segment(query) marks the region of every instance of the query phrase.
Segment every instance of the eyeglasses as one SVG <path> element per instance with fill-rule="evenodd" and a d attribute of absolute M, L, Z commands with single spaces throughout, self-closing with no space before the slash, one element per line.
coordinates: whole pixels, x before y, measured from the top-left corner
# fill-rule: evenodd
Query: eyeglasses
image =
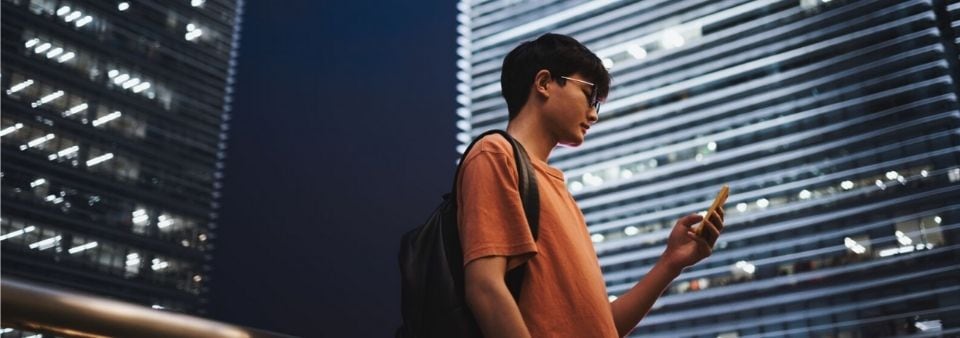
<path fill-rule="evenodd" d="M 598 92 L 596 84 L 582 80 L 564 76 L 560 76 L 557 81 L 562 85 L 564 84 L 561 80 L 569 80 L 577 82 L 591 86 L 592 88 L 591 92 L 588 97 L 588 104 L 594 107 L 597 114 L 599 115 L 599 111 L 600 101 L 597 96 L 598 96 Z"/>

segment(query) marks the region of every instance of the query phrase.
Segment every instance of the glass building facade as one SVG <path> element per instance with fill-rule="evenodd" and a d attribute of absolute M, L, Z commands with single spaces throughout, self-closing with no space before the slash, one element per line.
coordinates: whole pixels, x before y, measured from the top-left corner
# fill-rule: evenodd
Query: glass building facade
<path fill-rule="evenodd" d="M 2 221 L 0 225 L 3 276 L 56 285 L 166 310 L 202 315 L 206 312 L 211 252 L 217 224 L 217 213 L 242 5 L 242 0 L 114 1 L 86 0 L 2 0 L 2 59 L 0 83 L 2 102 L 0 133 L 2 148 Z"/>
<path fill-rule="evenodd" d="M 506 127 L 507 109 L 500 94 L 499 71 L 504 55 L 518 44 L 549 31 L 574 36 L 598 54 L 613 76 L 612 90 L 583 146 L 555 149 L 550 164 L 566 172 L 568 188 L 583 209 L 612 300 L 630 289 L 652 266 L 663 251 L 668 232 L 678 217 L 707 208 L 722 184 L 730 184 L 725 231 L 712 256 L 681 274 L 631 335 L 671 337 L 855 337 L 960 335 L 960 113 L 958 109 L 958 35 L 960 4 L 956 1 L 894 0 L 855 1 L 799 0 L 500 1 L 462 0 L 458 4 L 458 150 L 484 130 Z"/>

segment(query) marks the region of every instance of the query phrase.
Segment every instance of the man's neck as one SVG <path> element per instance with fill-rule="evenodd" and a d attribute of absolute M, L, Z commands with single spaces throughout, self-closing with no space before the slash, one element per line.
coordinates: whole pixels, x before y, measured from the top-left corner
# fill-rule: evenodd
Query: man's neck
<path fill-rule="evenodd" d="M 551 152 L 556 146 L 558 142 L 554 136 L 549 134 L 538 119 L 539 115 L 534 112 L 523 112 L 508 123 L 507 132 L 523 145 L 529 156 L 540 160 L 546 162 Z"/>

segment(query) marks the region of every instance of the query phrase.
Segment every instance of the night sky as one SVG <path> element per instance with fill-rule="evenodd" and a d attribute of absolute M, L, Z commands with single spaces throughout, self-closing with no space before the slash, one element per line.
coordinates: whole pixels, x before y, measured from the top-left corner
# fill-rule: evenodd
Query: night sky
<path fill-rule="evenodd" d="M 401 234 L 423 222 L 451 185 L 455 159 L 456 1 L 249 1 L 244 10 L 222 201 L 213 257 L 210 314 L 216 320 L 305 337 L 389 337 L 400 322 L 397 253 Z"/>

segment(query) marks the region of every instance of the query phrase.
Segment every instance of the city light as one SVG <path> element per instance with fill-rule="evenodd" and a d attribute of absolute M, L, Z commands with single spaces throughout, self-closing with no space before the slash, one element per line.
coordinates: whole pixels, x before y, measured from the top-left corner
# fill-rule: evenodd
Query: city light
<path fill-rule="evenodd" d="M 647 55 L 647 51 L 638 44 L 636 43 L 632 43 L 627 47 L 627 51 L 630 55 L 636 59 L 642 59 L 646 57 Z"/>
<path fill-rule="evenodd" d="M 59 91 L 54 92 L 43 97 L 39 100 L 31 104 L 34 108 L 38 107 L 45 104 L 57 99 L 61 97 L 65 94 L 62 90 L 57 90 Z"/>
<path fill-rule="evenodd" d="M 71 13 L 64 18 L 64 21 L 68 23 L 80 18 L 82 16 L 82 12 L 78 11 L 75 11 Z"/>
<path fill-rule="evenodd" d="M 604 241 L 605 237 L 604 235 L 600 234 L 594 234 L 592 235 L 591 236 L 591 241 L 595 243 L 599 243 Z"/>
<path fill-rule="evenodd" d="M 127 255 L 127 259 L 125 263 L 126 266 L 132 266 L 139 265 L 141 262 L 139 255 L 136 253 L 132 253 Z"/>
<path fill-rule="evenodd" d="M 888 171 L 885 175 L 888 180 L 893 180 L 900 176 L 899 175 L 896 171 Z"/>
<path fill-rule="evenodd" d="M 144 225 L 148 223 L 149 219 L 149 217 L 145 209 L 139 209 L 132 212 L 132 222 L 138 225 Z"/>
<path fill-rule="evenodd" d="M 94 248 L 98 246 L 98 242 L 91 242 L 82 245 L 71 248 L 68 250 L 69 254 L 74 254 L 90 249 Z"/>
<path fill-rule="evenodd" d="M 17 123 L 14 125 L 0 130 L 0 137 L 2 137 L 17 131 L 18 130 L 24 127 L 22 123 Z"/>
<path fill-rule="evenodd" d="M 752 264 L 742 260 L 735 263 L 735 267 L 740 270 L 748 274 L 752 274 L 756 271 L 756 267 Z"/>
<path fill-rule="evenodd" d="M 138 93 L 142 92 L 142 91 L 150 88 L 151 86 L 152 85 L 148 82 L 144 82 L 137 85 L 132 88 L 132 89 L 134 93 Z"/>
<path fill-rule="evenodd" d="M 87 24 L 91 22 L 92 22 L 93 18 L 90 16 L 85 16 L 85 17 L 79 20 L 75 23 L 76 27 L 82 27 Z"/>
<path fill-rule="evenodd" d="M 29 244 L 29 249 L 36 249 L 42 251 L 58 245 L 58 244 L 62 237 L 59 235 L 52 237 L 33 243 Z"/>
<path fill-rule="evenodd" d="M 168 267 L 169 263 L 158 258 L 154 258 L 152 261 L 151 269 L 155 271 L 163 270 L 164 269 Z"/>
<path fill-rule="evenodd" d="M 71 108 L 63 113 L 63 116 L 67 117 L 86 110 L 89 107 L 87 103 L 82 103 Z"/>
<path fill-rule="evenodd" d="M 845 237 L 847 238 L 844 238 L 844 243 L 845 247 L 846 247 L 852 251 L 857 254 L 862 254 L 866 252 L 866 248 L 855 240 L 849 237 Z"/>
<path fill-rule="evenodd" d="M 128 74 L 122 74 L 115 77 L 113 77 L 113 83 L 118 85 L 126 81 L 130 78 L 130 75 Z"/>
<path fill-rule="evenodd" d="M 769 206 L 770 202 L 765 198 L 761 198 L 756 201 L 757 206 L 761 208 L 765 208 Z"/>
<path fill-rule="evenodd" d="M 614 66 L 614 61 L 611 59 L 609 58 L 606 58 L 602 59 L 602 61 L 603 66 L 607 69 L 612 69 Z"/>
<path fill-rule="evenodd" d="M 92 125 L 95 127 L 102 125 L 118 118 L 122 116 L 122 113 L 119 111 L 114 111 L 114 112 L 99 118 L 92 121 Z"/>
<path fill-rule="evenodd" d="M 740 212 L 744 212 L 747 210 L 748 206 L 746 203 L 741 203 L 743 202 L 736 204 L 736 209 Z"/>
<path fill-rule="evenodd" d="M 72 146 L 59 151 L 58 151 L 56 155 L 60 157 L 64 157 L 78 152 L 79 150 L 79 146 Z"/>
<path fill-rule="evenodd" d="M 38 54 L 43 53 L 52 48 L 52 44 L 48 43 L 42 43 L 33 51 Z"/>
<path fill-rule="evenodd" d="M 48 52 L 45 56 L 49 59 L 51 59 L 60 55 L 64 52 L 64 49 L 60 47 L 56 47 Z"/>
<path fill-rule="evenodd" d="M 30 148 L 38 146 L 42 144 L 55 138 L 54 134 L 51 133 L 44 136 L 39 137 L 28 142 L 27 145 Z"/>
<path fill-rule="evenodd" d="M 36 230 L 36 226 L 27 226 L 25 228 L 11 232 L 7 234 L 0 236 L 0 241 L 19 236 L 33 231 Z"/>
<path fill-rule="evenodd" d="M 87 161 L 86 164 L 87 167 L 91 167 L 111 159 L 115 156 L 112 153 L 108 153 L 94 158 Z"/>
<path fill-rule="evenodd" d="M 63 63 L 72 59 L 77 55 L 73 52 L 68 52 L 59 57 L 58 59 L 58 63 Z"/>
<path fill-rule="evenodd" d="M 901 231 L 897 230 L 895 233 L 898 242 L 902 245 L 907 246 L 905 245 L 910 245 L 912 244 L 912 240 Z"/>
<path fill-rule="evenodd" d="M 5 92 L 8 94 L 8 95 L 19 91 L 25 89 L 35 83 L 32 79 L 27 79 L 29 80 L 24 81 L 13 86 Z"/>
<path fill-rule="evenodd" d="M 158 228 L 165 228 L 174 224 L 174 220 L 168 216 L 166 215 L 160 215 L 158 218 L 158 222 L 157 224 Z"/>
<path fill-rule="evenodd" d="M 187 41 L 191 41 L 195 39 L 203 34 L 202 29 L 198 28 L 195 24 L 191 23 L 186 26 L 187 33 L 185 34 L 185 38 Z"/>
<path fill-rule="evenodd" d="M 674 29 L 668 29 L 663 32 L 660 43 L 663 48 L 668 49 L 682 47 L 686 42 L 683 36 L 679 32 Z"/>
<path fill-rule="evenodd" d="M 139 84 L 142 81 L 138 78 L 134 78 L 124 82 L 123 81 L 122 88 L 126 89 L 130 89 L 129 88 Z"/>
<path fill-rule="evenodd" d="M 46 183 L 46 180 L 42 178 L 40 178 L 35 180 L 30 183 L 30 187 L 33 188 L 40 186 Z"/>

